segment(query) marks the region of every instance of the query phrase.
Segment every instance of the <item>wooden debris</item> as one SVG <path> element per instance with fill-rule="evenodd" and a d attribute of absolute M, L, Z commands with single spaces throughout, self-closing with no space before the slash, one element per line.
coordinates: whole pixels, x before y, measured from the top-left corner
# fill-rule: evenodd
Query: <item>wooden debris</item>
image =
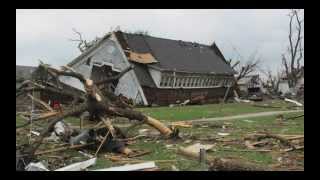
<path fill-rule="evenodd" d="M 102 146 L 105 142 L 110 132 L 109 130 L 101 142 L 95 153 L 95 155 L 96 157 L 98 153 Z"/>
<path fill-rule="evenodd" d="M 291 120 L 296 119 L 302 117 L 304 117 L 304 114 L 300 115 L 291 117 L 285 118 L 285 120 Z"/>
<path fill-rule="evenodd" d="M 296 146 L 293 148 L 289 148 L 281 151 L 283 152 L 287 152 L 295 150 L 299 150 L 304 149 L 304 146 Z"/>
<path fill-rule="evenodd" d="M 171 126 L 176 127 L 191 128 L 192 126 L 192 122 L 184 121 L 180 121 L 178 122 L 174 122 L 170 124 Z"/>
<path fill-rule="evenodd" d="M 144 151 L 139 153 L 133 154 L 128 156 L 129 158 L 138 157 L 148 154 L 152 153 L 150 152 L 152 151 Z"/>
<path fill-rule="evenodd" d="M 231 134 L 229 133 L 228 133 L 218 132 L 217 134 L 221 136 L 227 136 Z"/>
<path fill-rule="evenodd" d="M 120 166 L 118 167 L 114 167 L 102 169 L 94 170 L 92 171 L 134 171 L 146 169 L 151 168 L 156 168 L 155 162 L 151 161 L 153 162 L 148 162 L 136 164 Z"/>
<path fill-rule="evenodd" d="M 255 107 L 268 108 L 283 108 L 279 106 L 265 105 L 261 105 L 256 104 L 252 105 Z"/>
<path fill-rule="evenodd" d="M 109 131 L 112 136 L 112 137 L 116 137 L 116 136 L 115 133 L 116 135 L 115 129 L 112 125 L 110 119 L 105 119 L 104 117 L 100 116 L 98 117 L 102 120 L 106 127 Z"/>
<path fill-rule="evenodd" d="M 145 123 L 153 127 L 163 134 L 164 136 L 169 137 L 173 132 L 173 131 L 157 120 L 151 117 L 147 116 L 147 120 L 146 118 Z"/>
<path fill-rule="evenodd" d="M 65 147 L 58 148 L 44 151 L 35 152 L 35 155 L 40 155 L 49 153 L 61 151 L 71 149 L 75 149 L 80 148 L 94 144 L 95 143 L 87 143 L 89 144 L 84 144 L 76 145 Z"/>
<path fill-rule="evenodd" d="M 33 145 L 28 148 L 26 154 L 33 156 L 37 149 L 41 144 L 43 140 L 52 130 L 55 124 L 67 117 L 81 114 L 84 112 L 88 111 L 92 120 L 99 120 L 104 122 L 113 137 L 115 138 L 116 134 L 114 129 L 109 121 L 104 119 L 104 117 L 111 116 L 125 117 L 130 120 L 136 120 L 149 125 L 159 131 L 164 136 L 169 138 L 177 136 L 179 131 L 174 131 L 169 128 L 159 121 L 140 112 L 134 110 L 128 106 L 119 105 L 118 101 L 122 101 L 112 92 L 103 93 L 103 89 L 100 85 L 114 82 L 133 69 L 133 66 L 130 66 L 118 74 L 103 80 L 96 82 L 83 76 L 83 74 L 77 72 L 65 66 L 63 70 L 54 68 L 47 64 L 40 63 L 38 71 L 42 72 L 40 79 L 43 81 L 41 85 L 31 81 L 25 82 L 26 85 L 22 86 L 17 90 L 16 97 L 17 97 L 23 93 L 27 93 L 36 89 L 42 92 L 51 93 L 56 93 L 60 95 L 65 95 L 75 100 L 79 100 L 79 95 L 83 101 L 76 106 L 74 106 L 75 101 L 73 102 L 71 107 L 60 112 L 52 112 L 34 120 L 35 121 L 43 119 L 47 119 L 49 123 L 47 126 L 40 134 L 35 141 Z M 59 79 L 61 76 L 77 78 L 83 85 L 85 92 L 82 94 L 78 94 L 71 90 L 60 88 L 61 83 Z M 51 86 L 46 83 L 49 79 L 53 79 L 58 85 Z M 121 148 L 122 152 L 126 154 L 130 154 L 130 149 L 126 148 Z M 20 127 L 28 126 L 29 122 Z M 33 87 L 26 86 L 28 85 L 33 85 Z M 99 151 L 99 148 L 96 153 Z"/>
<path fill-rule="evenodd" d="M 301 107 L 302 106 L 304 105 L 300 103 L 300 102 L 286 98 L 285 97 L 284 101 L 290 102 L 295 104 L 296 105 Z"/>
<path fill-rule="evenodd" d="M 214 147 L 216 145 L 212 144 L 205 145 L 198 143 L 185 147 L 185 150 L 193 153 L 199 153 L 201 148 L 202 149 L 208 150 Z"/>
<path fill-rule="evenodd" d="M 41 100 L 37 98 L 36 98 L 29 93 L 26 95 L 31 98 L 34 102 L 38 103 L 44 107 L 46 109 L 51 112 L 55 111 L 47 104 Z"/>
<path fill-rule="evenodd" d="M 50 171 L 40 162 L 36 163 L 32 163 L 32 162 L 28 164 L 25 168 L 26 171 Z"/>
<path fill-rule="evenodd" d="M 142 171 L 159 171 L 161 169 L 158 167 L 154 167 L 156 168 L 149 168 L 141 170 Z"/>
<path fill-rule="evenodd" d="M 272 152 L 272 150 L 266 149 L 223 149 L 223 151 L 227 151 L 238 152 Z"/>
<path fill-rule="evenodd" d="M 93 158 L 91 159 L 90 159 L 86 161 L 75 163 L 61 168 L 54 170 L 57 171 L 80 171 L 84 170 L 90 166 L 94 165 L 96 162 L 97 158 Z"/>
<path fill-rule="evenodd" d="M 209 169 L 209 170 L 214 171 L 267 171 L 271 169 L 267 167 L 265 167 L 259 166 L 259 165 L 232 159 L 216 158 L 215 157 L 207 156 L 206 159 L 207 164 L 210 166 Z M 198 160 L 199 158 L 199 153 L 195 153 L 187 150 L 183 148 L 179 148 L 177 153 L 185 156 L 192 159 Z"/>
<path fill-rule="evenodd" d="M 148 137 L 145 135 L 137 135 L 137 136 L 129 138 L 123 139 L 119 139 L 117 140 L 125 142 L 132 141 L 145 137 Z"/>

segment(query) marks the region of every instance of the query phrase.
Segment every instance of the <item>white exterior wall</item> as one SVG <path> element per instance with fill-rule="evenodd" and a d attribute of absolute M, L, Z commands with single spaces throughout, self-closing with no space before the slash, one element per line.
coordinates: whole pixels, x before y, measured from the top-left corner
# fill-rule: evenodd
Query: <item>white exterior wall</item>
<path fill-rule="evenodd" d="M 289 92 L 290 90 L 289 86 L 287 81 L 283 81 L 279 83 L 279 91 L 280 91 L 284 94 Z"/>
<path fill-rule="evenodd" d="M 120 72 L 130 66 L 130 64 L 123 53 L 120 46 L 116 40 L 112 35 L 111 38 L 107 39 L 97 48 L 88 54 L 84 56 L 81 60 L 72 66 L 76 71 L 83 74 L 86 78 L 90 78 L 93 63 L 105 64 L 113 66 L 113 70 Z M 132 98 L 136 104 L 142 104 L 147 105 L 147 102 L 145 98 L 142 90 L 135 74 L 133 70 L 124 75 L 120 80 L 115 90 L 115 94 L 119 95 L 120 93 L 129 98 Z M 63 82 L 79 89 L 84 90 L 83 85 L 75 78 L 64 77 L 60 79 Z M 89 57 L 91 57 L 91 61 L 90 66 L 86 65 L 86 62 Z"/>
<path fill-rule="evenodd" d="M 149 71 L 151 76 L 153 79 L 157 87 L 161 86 L 160 85 L 161 77 L 161 72 L 158 70 L 152 68 L 148 68 Z"/>

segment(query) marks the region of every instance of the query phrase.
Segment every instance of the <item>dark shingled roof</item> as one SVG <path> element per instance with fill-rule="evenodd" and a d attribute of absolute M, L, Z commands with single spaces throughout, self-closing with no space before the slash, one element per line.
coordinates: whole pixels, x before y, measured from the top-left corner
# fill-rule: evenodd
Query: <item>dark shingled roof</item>
<path fill-rule="evenodd" d="M 226 62 L 222 54 L 216 45 L 209 46 L 195 43 L 153 37 L 146 35 L 132 34 L 126 33 L 122 33 L 126 43 L 132 51 L 140 53 L 151 53 L 156 59 L 160 63 L 150 65 L 159 68 L 162 70 L 166 70 L 186 72 L 201 73 L 230 74 L 234 74 L 235 72 Z"/>

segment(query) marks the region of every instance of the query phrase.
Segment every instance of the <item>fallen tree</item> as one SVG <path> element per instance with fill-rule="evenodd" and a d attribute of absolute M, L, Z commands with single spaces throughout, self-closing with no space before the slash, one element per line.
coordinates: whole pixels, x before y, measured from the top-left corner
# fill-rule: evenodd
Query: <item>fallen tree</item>
<path fill-rule="evenodd" d="M 86 78 L 81 74 L 68 67 L 64 67 L 62 70 L 54 68 L 47 64 L 41 62 L 38 68 L 39 72 L 42 72 L 41 76 L 45 76 L 47 78 L 42 78 L 42 81 L 37 82 L 31 81 L 27 81 L 16 91 L 16 97 L 24 93 L 28 93 L 32 91 L 39 91 L 49 93 L 54 92 L 63 95 L 71 96 L 74 99 L 79 100 L 79 95 L 73 92 L 69 92 L 61 87 L 62 82 L 60 82 L 59 77 L 64 76 L 72 77 L 77 79 L 85 86 L 85 94 L 80 96 L 80 98 L 84 101 L 77 106 L 74 102 L 70 107 L 50 116 L 37 118 L 33 119 L 20 127 L 26 126 L 33 121 L 44 120 L 48 120 L 48 125 L 43 130 L 32 145 L 25 150 L 24 153 L 34 156 L 36 151 L 41 144 L 44 138 L 50 134 L 53 130 L 54 125 L 65 118 L 70 116 L 79 115 L 88 110 L 91 120 L 99 122 L 102 121 L 105 125 L 108 132 L 106 137 L 110 134 L 112 138 L 116 138 L 116 131 L 120 129 L 113 127 L 110 121 L 106 120 L 109 117 L 124 117 L 130 120 L 136 120 L 149 125 L 158 130 L 164 137 L 168 138 L 173 136 L 177 136 L 178 131 L 170 129 L 159 121 L 140 112 L 132 109 L 131 106 L 124 102 L 112 92 L 102 92 L 107 90 L 98 88 L 100 84 L 110 83 L 120 78 L 129 71 L 133 69 L 133 66 L 128 67 L 119 74 L 99 82 L 94 82 L 93 80 Z M 55 85 L 47 82 L 51 80 L 57 84 Z"/>

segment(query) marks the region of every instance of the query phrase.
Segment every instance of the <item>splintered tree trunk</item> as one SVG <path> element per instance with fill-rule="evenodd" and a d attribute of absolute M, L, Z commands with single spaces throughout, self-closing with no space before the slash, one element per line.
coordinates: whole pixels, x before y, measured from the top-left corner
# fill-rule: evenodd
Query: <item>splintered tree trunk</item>
<path fill-rule="evenodd" d="M 125 109 L 113 107 L 109 107 L 108 109 L 109 113 L 122 117 L 125 117 L 132 120 L 137 120 L 142 121 L 147 124 L 156 129 L 163 135 L 167 137 L 173 132 L 170 128 L 167 127 L 162 123 L 160 121 L 148 116 L 146 116 L 140 112 L 128 109 Z"/>
<path fill-rule="evenodd" d="M 162 134 L 168 137 L 169 136 L 172 134 L 172 130 L 165 126 L 164 124 L 157 120 L 151 117 L 147 116 L 147 118 L 145 122 L 147 124 L 155 128 L 156 129 Z"/>

